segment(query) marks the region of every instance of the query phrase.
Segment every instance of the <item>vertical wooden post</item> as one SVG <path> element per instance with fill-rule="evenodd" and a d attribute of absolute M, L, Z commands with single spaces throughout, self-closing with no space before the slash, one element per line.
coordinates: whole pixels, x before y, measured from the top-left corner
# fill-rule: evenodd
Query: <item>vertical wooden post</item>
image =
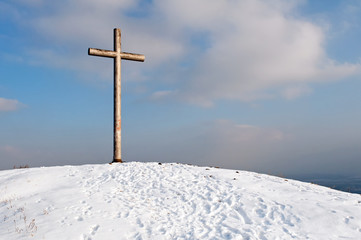
<path fill-rule="evenodd" d="M 121 49 L 121 33 L 120 29 L 114 28 L 114 51 L 116 52 L 116 56 L 114 59 L 114 149 L 113 162 L 122 162 L 121 157 L 121 55 L 120 57 Z"/>

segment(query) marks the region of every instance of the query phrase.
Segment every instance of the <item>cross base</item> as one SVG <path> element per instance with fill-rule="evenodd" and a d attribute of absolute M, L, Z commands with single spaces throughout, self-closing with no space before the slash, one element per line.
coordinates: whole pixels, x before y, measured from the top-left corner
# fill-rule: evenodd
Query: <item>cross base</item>
<path fill-rule="evenodd" d="M 116 162 L 121 163 L 124 162 L 120 159 L 113 159 L 112 163 L 118 163 Z"/>

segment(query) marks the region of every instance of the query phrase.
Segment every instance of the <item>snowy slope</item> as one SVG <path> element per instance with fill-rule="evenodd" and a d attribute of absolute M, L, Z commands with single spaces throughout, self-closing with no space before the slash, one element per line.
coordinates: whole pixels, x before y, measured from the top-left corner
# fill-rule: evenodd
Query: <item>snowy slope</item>
<path fill-rule="evenodd" d="M 346 193 L 315 185 L 251 172 L 192 166 L 180 164 L 164 164 L 131 162 L 122 164 L 117 164 L 53 167 L 0 171 L 0 239 L 114 239 L 293 239 L 361 239 L 361 195 Z"/>

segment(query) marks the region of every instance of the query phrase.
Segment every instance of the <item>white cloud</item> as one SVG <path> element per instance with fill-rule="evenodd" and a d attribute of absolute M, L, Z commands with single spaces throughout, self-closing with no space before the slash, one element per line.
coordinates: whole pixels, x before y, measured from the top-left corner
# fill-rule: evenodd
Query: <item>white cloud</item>
<path fill-rule="evenodd" d="M 205 122 L 174 130 L 162 130 L 153 134 L 148 135 L 136 136 L 134 135 L 126 141 L 128 159 L 136 159 L 142 161 L 159 161 L 162 159 L 167 159 L 167 161 L 174 161 L 187 162 L 200 165 L 209 164 L 220 164 L 224 167 L 254 166 L 258 165 L 266 159 L 266 155 L 277 151 L 288 138 L 287 134 L 277 129 L 257 126 L 244 124 L 237 124 L 228 120 L 216 120 L 218 121 Z M 142 152 L 138 151 L 141 146 Z"/>
<path fill-rule="evenodd" d="M 324 50 L 326 30 L 313 23 L 297 17 L 293 14 L 299 1 L 263 1 L 259 0 L 237 1 L 211 1 L 201 0 L 196 2 L 190 1 L 159 3 L 158 7 L 167 15 L 169 20 L 173 25 L 186 32 L 205 32 L 208 39 L 209 46 L 200 54 L 194 57 L 198 59 L 185 79 L 179 77 L 179 82 L 185 82 L 178 91 L 174 91 L 174 96 L 183 100 L 206 107 L 212 107 L 215 100 L 224 99 L 234 99 L 244 101 L 282 96 L 288 99 L 292 99 L 312 92 L 311 86 L 304 85 L 316 82 L 323 82 L 339 80 L 355 74 L 360 74 L 361 64 L 339 63 L 329 58 Z"/>
<path fill-rule="evenodd" d="M 286 99 L 291 100 L 297 98 L 301 96 L 311 94 L 313 90 L 310 87 L 306 86 L 291 86 L 293 87 L 289 87 L 283 90 L 282 94 Z"/>
<path fill-rule="evenodd" d="M 162 91 L 157 91 L 152 94 L 151 97 L 152 100 L 158 100 L 170 95 L 171 94 L 174 92 L 170 90 L 164 90 Z"/>
<path fill-rule="evenodd" d="M 316 82 L 323 82 L 339 80 L 360 72 L 360 64 L 340 63 L 328 57 L 324 47 L 327 31 L 323 27 L 298 16 L 297 8 L 301 1 L 270 0 L 220 1 L 213 0 L 153 1 L 147 5 L 140 17 L 133 16 L 132 12 L 145 8 L 140 1 L 121 0 L 94 1 L 75 0 L 51 4 L 51 8 L 25 19 L 47 42 L 42 50 L 30 51 L 32 56 L 38 63 L 73 69 L 80 72 L 97 72 L 110 79 L 112 65 L 86 56 L 86 48 L 91 47 L 112 49 L 112 28 L 117 27 L 122 28 L 122 44 L 124 51 L 146 54 L 146 62 L 141 66 L 128 66 L 126 75 L 136 76 L 135 80 L 153 79 L 151 84 L 158 87 L 164 83 L 170 84 L 175 91 L 167 96 L 210 108 L 216 100 L 227 99 L 244 101 L 281 96 L 288 98 L 298 97 L 311 91 L 310 84 Z"/>
<path fill-rule="evenodd" d="M 201 105 L 206 101 L 213 101 L 219 99 L 237 99 L 245 101 L 259 98 L 263 96 L 263 92 L 269 89 L 286 85 L 324 81 L 346 77 L 360 70 L 360 64 L 339 64 L 329 59 L 324 51 L 324 30 L 312 23 L 290 16 L 278 6 L 284 3 L 281 1 L 275 5 L 270 5 L 263 1 L 225 1 L 216 7 L 204 8 L 205 14 L 209 19 L 187 27 L 197 26 L 210 34 L 212 44 L 199 59 L 198 63 L 194 68 L 194 73 L 183 90 L 185 99 L 192 101 L 196 95 Z M 193 10 L 178 14 L 192 20 Z M 169 7 L 170 15 L 174 14 Z"/>
<path fill-rule="evenodd" d="M 39 6 L 33 8 L 35 14 L 29 14 L 18 19 L 19 24 L 27 23 L 37 34 L 38 42 L 38 46 L 31 46 L 25 49 L 26 57 L 31 64 L 43 65 L 74 70 L 82 74 L 87 73 L 98 73 L 102 79 L 111 79 L 112 71 L 112 64 L 107 60 L 102 60 L 96 59 L 87 55 L 87 48 L 90 47 L 107 49 L 111 50 L 113 47 L 113 28 L 118 27 L 122 28 L 122 51 L 146 54 L 146 62 L 142 66 L 147 72 L 173 59 L 176 59 L 185 54 L 184 49 L 185 45 L 178 42 L 177 37 L 170 34 L 165 34 L 170 27 L 162 28 L 161 23 L 151 13 L 151 19 L 140 19 L 129 16 L 131 11 L 137 11 L 139 5 L 139 1 L 126 0 L 118 1 L 112 0 L 102 1 L 68 0 L 61 3 L 52 2 L 52 4 L 44 3 L 41 10 L 39 12 Z M 130 66 L 127 70 L 127 75 L 136 76 L 135 81 L 143 80 L 148 78 L 146 73 L 139 74 L 139 66 L 136 70 Z M 12 10 L 16 11 L 16 6 L 12 6 Z"/>
<path fill-rule="evenodd" d="M 5 144 L 7 145 L 0 145 L 0 157 L 2 160 L 0 163 L 0 169 L 8 169 L 14 166 L 15 165 L 25 165 L 29 163 L 23 163 L 22 159 L 30 157 L 29 156 L 29 152 L 25 153 L 20 148 L 10 145 Z"/>
<path fill-rule="evenodd" d="M 0 146 L 0 153 L 3 153 L 7 155 L 18 155 L 21 151 L 17 148 L 13 146 L 9 145 L 2 145 L 4 146 Z"/>
<path fill-rule="evenodd" d="M 286 136 L 282 131 L 275 129 L 270 129 L 263 127 L 245 124 L 235 124 L 234 122 L 227 120 L 219 120 L 214 123 L 213 129 L 216 130 L 216 136 L 214 136 L 219 145 L 227 145 L 232 144 L 235 148 L 233 149 L 238 149 L 240 145 L 251 145 L 255 144 L 258 146 L 262 143 L 268 142 L 269 143 L 273 142 L 277 142 L 285 140 Z"/>
<path fill-rule="evenodd" d="M 241 169 L 276 174 L 332 173 L 347 174 L 359 174 L 357 170 L 361 167 L 360 159 L 361 151 L 359 146 L 361 130 L 355 126 L 337 129 L 332 125 L 322 127 L 311 125 L 300 128 L 286 126 L 270 127 L 245 124 L 241 124 L 228 120 L 219 120 L 192 124 L 186 127 L 173 129 L 165 128 L 154 130 L 147 130 L 130 135 L 125 142 L 125 155 L 126 159 L 137 161 L 157 161 L 180 162 L 206 166 L 210 165 L 234 169 Z"/>
<path fill-rule="evenodd" d="M 21 104 L 18 100 L 12 99 L 10 99 L 0 98 L 0 112 L 13 111 L 17 110 L 24 104 Z"/>

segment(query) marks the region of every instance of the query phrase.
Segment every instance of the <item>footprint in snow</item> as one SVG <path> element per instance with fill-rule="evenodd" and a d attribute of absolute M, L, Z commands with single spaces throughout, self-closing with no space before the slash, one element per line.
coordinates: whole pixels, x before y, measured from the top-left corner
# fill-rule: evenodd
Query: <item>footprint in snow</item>
<path fill-rule="evenodd" d="M 258 216 L 258 217 L 263 218 L 264 218 L 266 214 L 265 213 L 263 209 L 256 209 L 255 213 L 256 212 Z"/>
<path fill-rule="evenodd" d="M 140 218 L 137 218 L 136 223 L 137 223 L 139 227 L 143 228 L 144 226 L 145 225 L 141 222 Z"/>
<path fill-rule="evenodd" d="M 353 217 L 352 216 L 344 218 L 344 221 L 347 225 L 350 221 L 351 219 L 352 221 Z"/>
<path fill-rule="evenodd" d="M 100 226 L 101 225 L 96 225 L 92 227 L 91 228 L 91 235 L 95 235 Z"/>
<path fill-rule="evenodd" d="M 80 240 L 91 240 L 93 239 L 85 234 L 81 234 L 80 236 Z"/>

